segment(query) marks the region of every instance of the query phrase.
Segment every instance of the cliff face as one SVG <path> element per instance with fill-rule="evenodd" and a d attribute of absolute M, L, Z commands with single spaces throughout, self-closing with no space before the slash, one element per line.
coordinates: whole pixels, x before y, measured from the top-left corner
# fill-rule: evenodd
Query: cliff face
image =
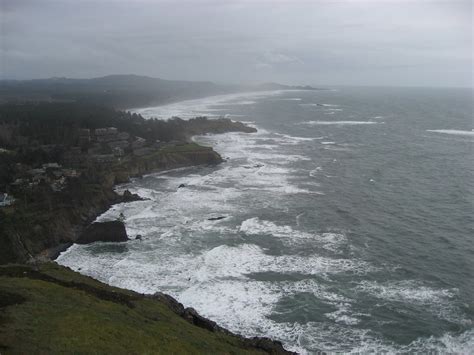
<path fill-rule="evenodd" d="M 69 184 L 68 188 L 60 194 L 44 193 L 37 196 L 37 206 L 18 207 L 13 213 L 0 215 L 0 264 L 16 262 L 25 262 L 39 254 L 46 258 L 55 257 L 58 251 L 62 250 L 76 240 L 84 228 L 89 224 L 100 214 L 104 212 L 113 204 L 122 202 L 123 198 L 113 191 L 114 184 L 127 182 L 130 178 L 157 171 L 199 165 L 217 164 L 222 161 L 221 157 L 210 148 L 189 144 L 171 149 L 158 151 L 150 155 L 126 160 L 117 165 L 90 172 L 92 175 Z"/>
<path fill-rule="evenodd" d="M 191 166 L 202 165 L 213 165 L 221 163 L 223 161 L 219 154 L 210 148 L 197 146 L 199 145 L 190 144 L 181 148 L 181 151 L 161 151 L 151 155 L 137 159 L 126 161 L 114 168 L 110 172 L 110 178 L 114 184 L 128 182 L 130 178 L 140 176 L 155 171 L 159 171 Z"/>

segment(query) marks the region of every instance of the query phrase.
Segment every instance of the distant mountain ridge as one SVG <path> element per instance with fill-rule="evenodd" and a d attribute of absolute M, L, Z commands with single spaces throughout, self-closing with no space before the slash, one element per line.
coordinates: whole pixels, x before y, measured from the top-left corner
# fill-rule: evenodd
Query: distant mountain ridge
<path fill-rule="evenodd" d="M 49 101 L 72 101 L 93 103 L 121 109 L 151 105 L 158 105 L 181 100 L 197 98 L 213 95 L 245 91 L 280 90 L 317 90 L 309 86 L 291 86 L 275 83 L 268 83 L 253 85 L 218 84 L 207 81 L 195 81 L 169 80 L 129 74 L 131 75 L 111 75 L 88 79 L 78 79 L 58 77 L 45 79 L 17 80 L 6 80 L 0 81 L 0 102 Z"/>

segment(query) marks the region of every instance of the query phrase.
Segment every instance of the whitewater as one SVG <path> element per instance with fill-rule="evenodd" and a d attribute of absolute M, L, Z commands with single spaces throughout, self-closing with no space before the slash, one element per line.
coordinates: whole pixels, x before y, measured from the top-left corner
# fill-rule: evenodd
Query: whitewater
<path fill-rule="evenodd" d="M 100 217 L 99 221 L 114 220 L 123 215 L 128 234 L 132 239 L 140 234 L 141 239 L 117 244 L 98 243 L 72 246 L 57 259 L 59 263 L 111 285 L 146 293 L 165 292 L 231 331 L 247 336 L 266 336 L 282 341 L 287 349 L 308 354 L 320 351 L 352 353 L 379 352 L 392 353 L 425 352 L 469 354 L 474 350 L 473 271 L 473 148 L 471 91 L 458 89 L 389 89 L 340 88 L 326 91 L 275 91 L 224 95 L 135 110 L 145 117 L 167 119 L 175 115 L 186 119 L 197 116 L 226 117 L 242 121 L 257 128 L 257 134 L 233 133 L 193 137 L 196 142 L 213 147 L 226 161 L 216 167 L 195 167 L 151 174 L 117 187 L 118 192 L 128 189 L 148 200 L 115 205 Z"/>

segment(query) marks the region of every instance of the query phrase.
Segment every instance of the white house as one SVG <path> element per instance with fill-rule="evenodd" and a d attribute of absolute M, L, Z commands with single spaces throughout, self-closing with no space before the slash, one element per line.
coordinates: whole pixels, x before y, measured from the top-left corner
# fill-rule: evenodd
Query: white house
<path fill-rule="evenodd" d="M 14 200 L 15 199 L 11 197 L 6 193 L 0 193 L 0 207 L 4 207 L 13 204 Z"/>

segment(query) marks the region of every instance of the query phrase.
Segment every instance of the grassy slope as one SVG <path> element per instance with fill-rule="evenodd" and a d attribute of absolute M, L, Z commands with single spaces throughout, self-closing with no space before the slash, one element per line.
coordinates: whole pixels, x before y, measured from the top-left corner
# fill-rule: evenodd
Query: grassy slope
<path fill-rule="evenodd" d="M 36 271 L 24 266 L 0 266 L 0 354 L 15 353 L 76 353 L 181 354 L 193 353 L 226 354 L 242 354 L 259 353 L 254 349 L 246 347 L 240 338 L 217 332 L 211 332 L 191 324 L 171 311 L 167 306 L 157 300 L 146 298 L 136 293 L 111 287 L 52 263 L 40 265 L 40 270 Z"/>

